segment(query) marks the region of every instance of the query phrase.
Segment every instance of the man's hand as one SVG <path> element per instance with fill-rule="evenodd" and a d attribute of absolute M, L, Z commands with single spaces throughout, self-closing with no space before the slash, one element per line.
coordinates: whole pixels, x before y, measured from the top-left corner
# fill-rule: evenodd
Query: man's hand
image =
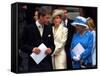
<path fill-rule="evenodd" d="M 32 52 L 36 53 L 37 54 L 41 53 L 40 52 L 40 49 L 36 47 L 34 48 L 33 48 Z"/>
<path fill-rule="evenodd" d="M 45 54 L 47 54 L 47 55 L 51 53 L 52 52 L 51 48 L 47 48 L 47 51 L 46 49 Z"/>

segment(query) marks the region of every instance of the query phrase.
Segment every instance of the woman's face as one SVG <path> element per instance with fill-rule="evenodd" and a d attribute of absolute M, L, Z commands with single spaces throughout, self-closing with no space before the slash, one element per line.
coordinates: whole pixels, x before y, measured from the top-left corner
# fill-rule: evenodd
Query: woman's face
<path fill-rule="evenodd" d="M 84 30 L 86 28 L 83 26 L 77 25 L 75 26 L 76 30 L 76 31 L 80 32 Z"/>
<path fill-rule="evenodd" d="M 56 16 L 53 20 L 53 22 L 55 26 L 59 26 L 59 25 L 61 22 L 62 21 L 60 16 Z"/>
<path fill-rule="evenodd" d="M 38 19 L 38 11 L 35 11 L 35 15 L 34 18 L 36 22 Z"/>

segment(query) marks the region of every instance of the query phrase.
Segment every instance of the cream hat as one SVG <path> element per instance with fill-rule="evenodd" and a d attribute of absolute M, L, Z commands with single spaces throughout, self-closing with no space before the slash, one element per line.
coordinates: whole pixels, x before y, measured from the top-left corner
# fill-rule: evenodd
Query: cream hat
<path fill-rule="evenodd" d="M 62 18 L 64 15 L 64 11 L 59 9 L 55 9 L 53 12 L 52 17 L 53 20 L 56 16 L 61 15 Z"/>

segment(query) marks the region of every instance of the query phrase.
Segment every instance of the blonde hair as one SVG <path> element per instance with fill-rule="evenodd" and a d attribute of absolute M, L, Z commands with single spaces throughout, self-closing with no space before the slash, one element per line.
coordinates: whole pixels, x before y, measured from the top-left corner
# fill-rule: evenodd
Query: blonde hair
<path fill-rule="evenodd" d="M 87 23 L 88 27 L 94 29 L 95 27 L 95 26 L 94 22 L 92 18 L 88 17 L 87 19 Z"/>

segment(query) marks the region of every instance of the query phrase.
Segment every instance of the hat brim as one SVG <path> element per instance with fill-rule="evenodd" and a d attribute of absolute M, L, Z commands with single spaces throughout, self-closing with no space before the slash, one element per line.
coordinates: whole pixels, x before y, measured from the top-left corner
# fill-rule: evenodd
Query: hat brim
<path fill-rule="evenodd" d="M 70 24 L 73 26 L 74 26 L 78 25 L 86 27 L 86 29 L 90 28 L 86 25 L 81 23 L 79 23 L 74 22 Z"/>
<path fill-rule="evenodd" d="M 53 19 L 57 16 L 60 15 L 62 18 L 64 16 L 64 12 L 62 11 L 54 11 L 56 12 L 52 15 L 52 19 Z"/>
<path fill-rule="evenodd" d="M 88 26 L 85 24 L 74 22 L 70 24 L 74 26 L 78 25 L 86 27 Z"/>

